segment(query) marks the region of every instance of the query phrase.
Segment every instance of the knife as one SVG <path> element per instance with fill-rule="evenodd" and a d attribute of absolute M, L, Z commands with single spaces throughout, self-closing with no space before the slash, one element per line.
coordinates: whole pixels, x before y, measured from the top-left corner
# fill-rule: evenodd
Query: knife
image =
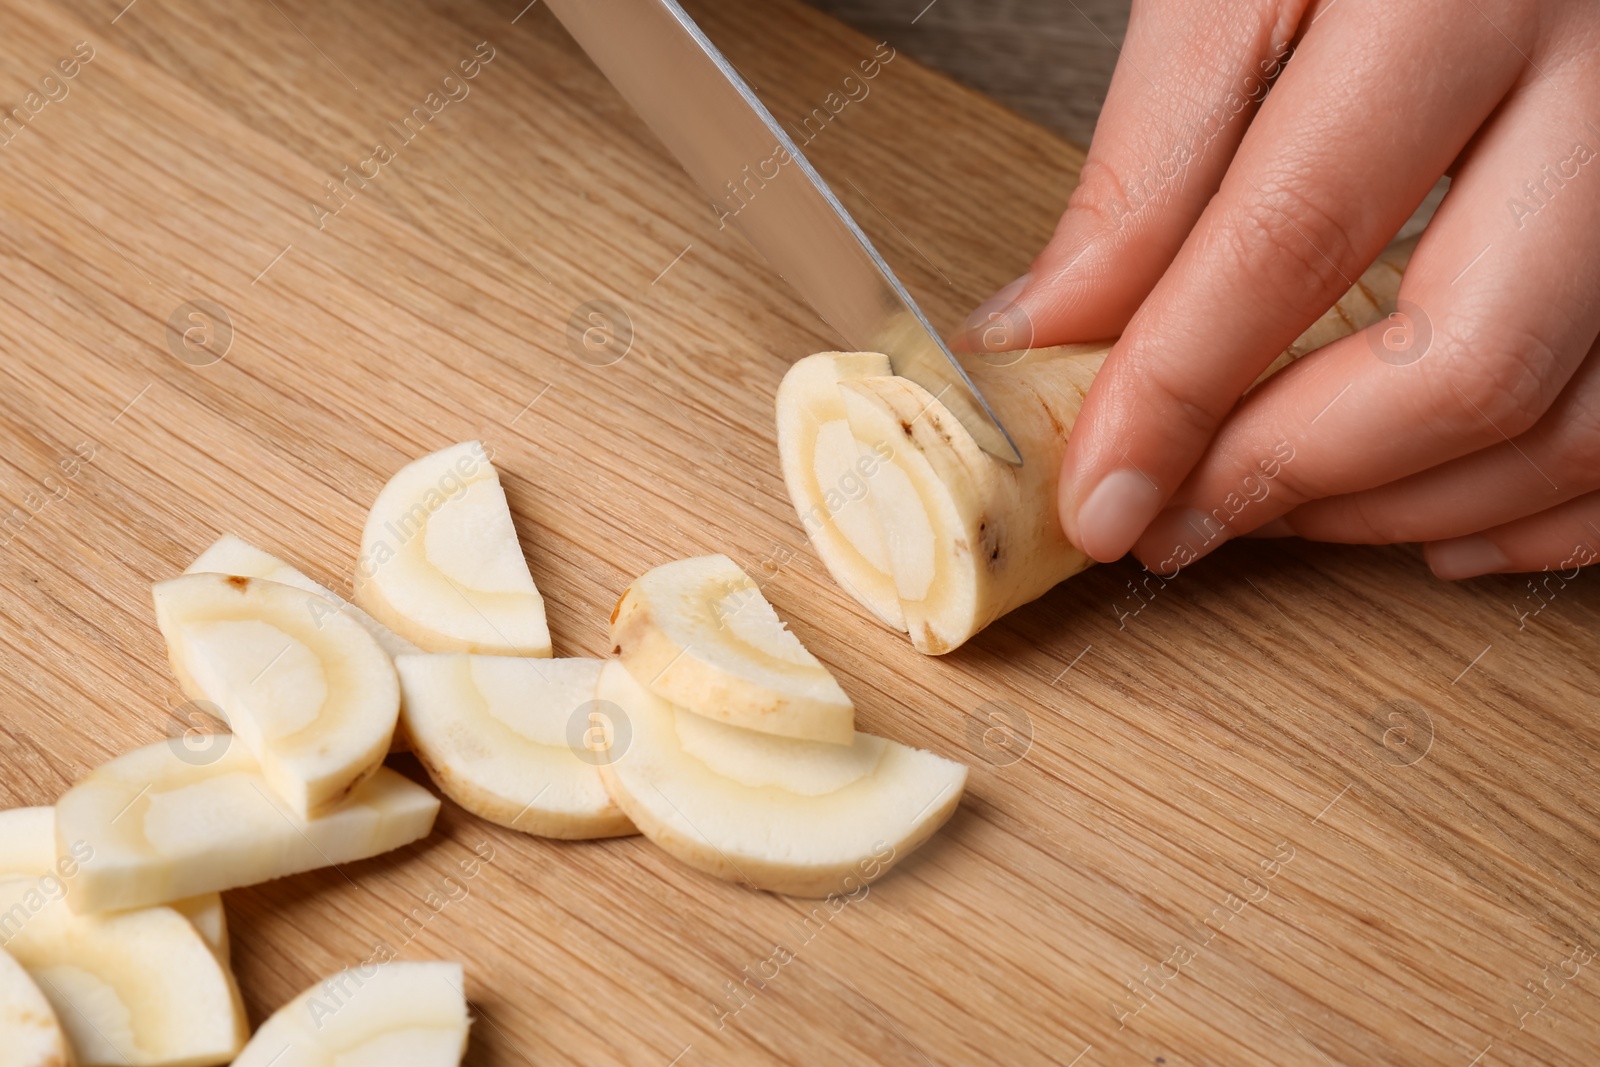
<path fill-rule="evenodd" d="M 828 324 L 854 349 L 886 353 L 896 374 L 916 382 L 946 406 L 985 451 L 1012 464 L 1023 462 L 1013 441 L 899 280 L 801 151 L 737 72 L 675 0 L 546 0 L 557 18 L 712 201 L 723 222 L 734 224 Z"/>

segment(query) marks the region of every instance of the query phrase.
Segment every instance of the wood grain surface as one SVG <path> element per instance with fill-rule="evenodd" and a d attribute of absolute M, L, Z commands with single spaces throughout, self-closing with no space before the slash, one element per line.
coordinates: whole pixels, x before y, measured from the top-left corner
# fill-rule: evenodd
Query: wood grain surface
<path fill-rule="evenodd" d="M 1600 828 L 1596 577 L 1435 582 L 1414 551 L 1240 542 L 1160 587 L 1126 564 L 1090 570 L 943 659 L 927 659 L 865 617 L 808 552 L 779 480 L 770 405 L 788 362 L 834 343 L 819 322 L 714 214 L 542 8 L 514 3 L 82 0 L 42 6 L 7 0 L 0 42 L 0 103 L 27 116 L 0 149 L 0 492 L 3 496 L 0 801 L 45 804 L 100 760 L 165 735 L 178 695 L 154 624 L 148 589 L 231 529 L 346 592 L 366 507 L 407 459 L 476 434 L 494 447 L 532 570 L 547 599 L 557 655 L 603 653 L 607 612 L 632 576 L 671 557 L 724 550 L 765 581 L 766 594 L 858 700 L 860 727 L 971 763 L 968 798 L 944 832 L 844 909 L 799 926 L 813 904 L 744 890 L 686 870 L 640 839 L 555 844 L 488 825 L 447 803 L 433 838 L 390 856 L 226 894 L 236 965 L 253 1024 L 312 982 L 391 944 L 405 958 L 461 958 L 476 1016 L 469 1064 L 597 1064 L 1574 1064 L 1600 1063 Z M 1080 154 L 1040 129 L 898 55 L 807 149 L 943 329 L 1024 266 L 1062 209 Z M 691 7 L 785 120 L 818 107 L 876 44 L 798 4 L 728 2 Z M 569 342 L 586 303 L 603 300 L 632 347 L 611 366 Z M 333 216 L 323 183 L 370 158 L 381 140 L 391 155 Z M 492 51 L 458 100 L 443 79 L 483 43 Z M 203 366 L 225 331 L 182 306 L 203 299 L 232 322 L 225 359 Z M 83 40 L 94 52 L 72 79 L 40 84 Z M 428 109 L 411 141 L 393 132 L 414 106 Z M 462 883 L 461 863 L 490 857 Z"/>

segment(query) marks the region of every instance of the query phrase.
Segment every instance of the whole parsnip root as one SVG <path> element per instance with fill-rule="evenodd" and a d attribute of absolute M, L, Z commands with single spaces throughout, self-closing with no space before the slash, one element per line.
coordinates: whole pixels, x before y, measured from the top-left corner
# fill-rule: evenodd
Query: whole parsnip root
<path fill-rule="evenodd" d="M 820 353 L 801 360 L 788 371 L 777 395 L 777 436 L 785 481 L 803 527 L 828 569 L 846 590 L 886 624 L 908 634 L 916 650 L 937 656 L 958 647 L 990 623 L 1089 566 L 1092 561 L 1067 541 L 1057 519 L 1057 485 L 1068 436 L 1110 343 L 1027 350 L 995 357 L 996 366 L 970 365 L 973 380 L 1016 442 L 1025 462 L 1015 467 L 982 452 L 945 406 L 917 384 L 891 374 L 887 357 L 876 353 Z M 1391 245 L 1344 296 L 1267 369 L 1263 379 L 1302 355 L 1381 320 L 1394 305 L 1402 272 L 1415 245 L 1415 238 Z"/>

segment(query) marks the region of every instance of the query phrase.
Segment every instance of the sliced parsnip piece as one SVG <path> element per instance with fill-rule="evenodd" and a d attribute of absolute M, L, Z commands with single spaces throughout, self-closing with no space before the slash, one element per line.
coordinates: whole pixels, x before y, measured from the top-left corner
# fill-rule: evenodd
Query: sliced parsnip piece
<path fill-rule="evenodd" d="M 403 961 L 366 965 L 342 972 L 304 992 L 265 1021 L 232 1067 L 457 1067 L 465 1053 L 470 1023 L 464 993 L 462 968 L 459 963 Z"/>
<path fill-rule="evenodd" d="M 238 988 L 225 964 L 187 918 L 168 907 L 150 907 L 104 915 L 76 915 L 61 898 L 52 896 L 39 878 L 0 878 L 0 915 L 5 916 L 4 947 L 32 976 L 53 1008 L 82 1067 L 207 1067 L 228 1062 L 244 1044 L 249 1029 Z"/>
<path fill-rule="evenodd" d="M 602 671 L 596 698 L 615 705 L 625 717 L 628 744 L 600 766 L 611 795 L 646 836 L 681 861 L 721 878 L 800 897 L 853 892 L 930 837 L 955 811 L 965 785 L 967 768 L 927 752 L 860 733 L 849 746 L 789 739 L 728 726 L 670 705 L 638 682 L 620 663 L 610 662 Z"/>
<path fill-rule="evenodd" d="M 571 839 L 618 836 L 637 832 L 608 795 L 596 765 L 588 716 L 602 664 L 599 659 L 546 659 L 439 654 L 398 657 L 396 661 L 404 693 L 406 726 L 417 755 L 438 787 L 469 811 L 498 824 L 542 836 Z"/>
<path fill-rule="evenodd" d="M 847 745 L 854 739 L 854 706 L 832 675 L 786 627 L 750 577 L 723 554 L 679 560 L 657 567 L 638 578 L 624 593 L 611 619 L 611 640 L 623 664 L 643 684 L 664 700 L 707 717 L 769 734 Z"/>
<path fill-rule="evenodd" d="M 260 579 L 201 572 L 155 585 L 156 618 L 166 639 L 174 672 L 221 709 L 235 735 L 254 752 L 272 789 L 303 819 L 325 814 L 378 768 L 389 748 L 397 724 L 400 694 L 393 663 L 369 631 L 351 617 L 327 610 L 316 593 Z"/>
<path fill-rule="evenodd" d="M 231 533 L 224 533 L 195 560 L 184 573 L 217 573 L 259 578 L 307 590 L 323 598 L 329 610 L 336 610 L 353 618 L 368 630 L 391 657 L 419 653 L 421 649 L 374 619 L 359 607 L 311 579 L 294 567 Z M 390 752 L 409 751 L 409 745 L 403 730 L 397 729 L 390 748 Z M 185 689 L 191 699 L 204 699 L 203 694 Z"/>
<path fill-rule="evenodd" d="M 422 458 L 401 469 L 381 490 L 366 523 L 354 581 L 356 600 L 376 618 L 426 651 L 548 657 L 552 654 L 543 601 L 528 570 L 497 473 L 479 441 L 455 445 Z"/>
<path fill-rule="evenodd" d="M 328 609 L 349 615 L 366 628 L 391 657 L 422 652 L 420 648 L 377 621 L 359 607 L 308 577 L 296 568 L 233 534 L 225 533 L 194 560 L 184 573 L 215 573 L 259 578 L 299 588 L 316 594 L 325 601 Z"/>
<path fill-rule="evenodd" d="M 320 867 L 347 863 L 397 848 L 428 835 L 439 808 L 437 797 L 386 767 L 358 786 L 338 809 L 310 821 L 300 819 L 277 798 L 244 744 L 224 744 L 202 764 L 191 762 L 180 745 L 160 742 L 131 751 L 97 768 L 61 797 L 56 806 L 58 850 L 76 841 L 93 850 L 93 862 L 84 862 L 67 901 L 78 912 L 137 907 L 258 883 Z"/>
<path fill-rule="evenodd" d="M 23 967 L 4 950 L 0 948 L 0 1067 L 74 1067 L 75 1062 L 66 1035 L 49 1001 Z"/>
<path fill-rule="evenodd" d="M 54 807 L 37 806 L 0 811 L 0 877 L 20 877 L 36 879 L 46 896 L 58 897 L 69 893 L 82 864 L 93 859 L 93 850 L 83 841 L 66 842 L 58 856 Z M 224 907 L 219 893 L 210 893 L 172 902 L 169 906 L 191 922 L 225 965 L 229 959 L 229 944 Z"/>
<path fill-rule="evenodd" d="M 820 353 L 794 363 L 780 386 L 777 401 L 778 443 L 786 485 L 806 532 L 835 580 L 879 619 L 908 634 L 915 648 L 930 655 L 955 649 L 996 619 L 1039 596 L 1092 563 L 1062 533 L 1057 512 L 1058 478 L 1068 436 L 1110 345 L 1100 344 L 1037 349 L 966 361 L 970 376 L 1023 455 L 1017 467 L 982 452 L 944 403 L 908 379 L 892 376 L 885 358 L 875 353 Z M 1349 291 L 1268 369 L 1269 374 L 1317 347 L 1378 322 L 1392 306 L 1415 239 L 1392 244 Z M 1215 530 L 1229 525 L 1234 513 L 1219 507 L 1205 522 Z M 1183 566 L 1194 550 L 1179 544 L 1165 567 Z"/>

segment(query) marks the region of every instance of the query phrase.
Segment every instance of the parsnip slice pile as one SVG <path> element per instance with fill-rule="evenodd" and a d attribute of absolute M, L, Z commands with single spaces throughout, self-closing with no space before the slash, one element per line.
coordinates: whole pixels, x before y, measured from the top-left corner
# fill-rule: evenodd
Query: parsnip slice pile
<path fill-rule="evenodd" d="M 382 490 L 365 527 L 355 589 L 369 616 L 277 558 L 224 534 L 180 577 L 154 587 L 155 610 L 178 682 L 192 698 L 214 702 L 234 729 L 202 753 L 170 740 L 130 751 L 93 770 L 49 807 L 0 814 L 0 1067 L 213 1067 L 237 1055 L 237 1067 L 444 1067 L 461 1062 L 470 1029 L 459 964 L 367 963 L 308 990 L 268 1020 L 248 1046 L 219 891 L 369 857 L 427 836 L 440 806 L 434 795 L 380 764 L 401 724 L 433 779 L 465 808 L 504 825 L 552 837 L 587 838 L 644 832 L 687 864 L 765 889 L 804 895 L 852 892 L 930 836 L 958 805 L 967 770 L 931 754 L 854 731 L 854 706 L 835 679 L 790 633 L 752 580 L 723 555 L 683 560 L 644 574 L 624 595 L 610 623 L 620 662 L 552 658 L 543 604 L 526 565 L 497 475 L 480 444 L 469 441 L 408 464 Z M 887 567 L 901 547 L 885 541 L 876 549 Z"/>
<path fill-rule="evenodd" d="M 355 598 L 371 615 L 426 651 L 548 657 L 552 654 L 543 601 L 527 568 L 499 479 L 480 442 L 456 444 L 403 467 L 384 487 L 369 513 L 355 574 Z"/>
<path fill-rule="evenodd" d="M 620 662 L 607 663 L 597 688 L 597 699 L 616 705 L 626 716 L 631 736 L 626 749 L 600 767 L 614 799 L 647 837 L 679 860 L 718 877 L 773 891 L 807 897 L 854 892 L 933 834 L 954 813 L 965 786 L 966 767 L 926 752 L 859 732 L 850 746 L 789 739 L 730 726 L 669 704 L 640 683 Z"/>
<path fill-rule="evenodd" d="M 456 1067 L 464 1054 L 470 1025 L 463 990 L 461 965 L 442 962 L 393 962 L 350 969 L 307 990 L 265 1021 L 232 1067 Z"/>
<path fill-rule="evenodd" d="M 38 880 L 45 895 L 52 898 L 68 894 L 84 863 L 93 860 L 93 848 L 83 841 L 62 842 L 59 856 L 54 807 L 37 806 L 0 811 L 0 878 L 19 877 Z M 209 893 L 170 902 L 166 905 L 186 918 L 225 965 L 229 959 L 229 943 L 224 907 L 219 893 Z M 4 923 L 0 921 L 0 938 L 4 937 Z"/>
<path fill-rule="evenodd" d="M 319 819 L 302 820 L 278 800 L 245 745 L 234 743 L 204 766 L 186 761 L 176 746 L 161 742 L 131 751 L 97 768 L 61 797 L 56 806 L 58 843 L 84 842 L 94 850 L 93 862 L 84 864 L 66 901 L 79 912 L 136 907 L 262 882 L 328 865 L 346 863 L 398 848 L 429 834 L 440 803 L 435 795 L 384 767 L 355 789 L 340 807 Z"/>
<path fill-rule="evenodd" d="M 1068 541 L 1060 528 L 1056 503 L 1059 473 L 1069 434 L 1110 344 L 1038 349 L 995 356 L 989 365 L 969 360 L 968 372 L 1021 451 L 1024 462 L 1019 468 L 984 453 L 943 403 L 910 380 L 892 375 L 887 358 L 877 353 L 819 353 L 795 363 L 780 386 L 776 403 L 777 436 L 786 486 L 808 537 L 839 584 L 888 626 L 907 633 L 918 651 L 937 655 L 956 648 L 996 619 L 1087 567 L 1092 561 Z M 1379 321 L 1396 296 L 1415 239 L 1393 244 L 1339 302 L 1286 351 L 1267 373 L 1318 347 Z"/>
<path fill-rule="evenodd" d="M 390 746 L 398 719 L 399 685 L 391 659 L 365 627 L 349 616 L 331 610 L 315 592 L 256 578 L 205 573 L 188 575 L 154 586 L 157 621 L 166 638 L 174 674 L 221 708 L 235 734 L 255 754 L 272 788 L 302 820 L 326 813 L 377 769 Z"/>
<path fill-rule="evenodd" d="M 49 1001 L 23 967 L 4 950 L 0 948 L 0 1067 L 74 1067 L 75 1061 L 63 1029 Z"/>
<path fill-rule="evenodd" d="M 396 659 L 403 689 L 406 727 L 417 753 L 436 785 L 464 808 L 495 823 L 526 832 L 557 838 L 597 838 L 637 832 L 607 793 L 592 754 L 582 743 L 591 727 L 585 710 L 593 701 L 602 661 L 593 659 L 544 659 L 445 654 L 405 656 Z"/>
<path fill-rule="evenodd" d="M 827 669 L 791 634 L 753 581 L 724 554 L 681 559 L 653 569 L 636 580 L 623 595 L 612 617 L 611 636 L 616 653 L 632 674 L 663 700 L 694 708 L 696 713 L 741 727 L 782 736 L 848 745 L 854 737 L 854 704 Z"/>

